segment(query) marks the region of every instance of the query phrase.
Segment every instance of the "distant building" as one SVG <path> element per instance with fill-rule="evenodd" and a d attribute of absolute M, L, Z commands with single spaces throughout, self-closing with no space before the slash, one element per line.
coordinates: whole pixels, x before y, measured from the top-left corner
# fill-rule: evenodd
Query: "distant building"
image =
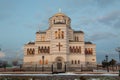
<path fill-rule="evenodd" d="M 45 31 L 44 32 L 40 31 L 36 32 L 36 38 L 35 42 L 30 42 L 24 45 L 24 67 L 34 67 L 35 65 L 35 63 L 38 67 L 43 65 L 44 63 L 44 67 L 51 67 L 51 65 L 53 65 L 55 69 L 61 71 L 63 70 L 65 65 L 67 66 L 65 67 L 73 68 L 71 67 L 77 68 L 83 66 L 83 67 L 90 66 L 95 66 L 96 64 L 96 45 L 90 42 L 85 42 L 84 39 L 84 32 L 82 31 L 76 31 L 71 28 L 71 19 L 63 13 L 60 12 L 56 14 L 49 18 L 49 28 Z"/>

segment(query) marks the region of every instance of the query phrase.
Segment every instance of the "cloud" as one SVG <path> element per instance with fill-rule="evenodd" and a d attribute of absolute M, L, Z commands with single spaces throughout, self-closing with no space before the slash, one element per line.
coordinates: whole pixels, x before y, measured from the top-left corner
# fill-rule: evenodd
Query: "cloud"
<path fill-rule="evenodd" d="M 5 56 L 5 55 L 1 50 L 0 52 L 0 58 L 4 58 Z"/>
<path fill-rule="evenodd" d="M 91 1 L 96 1 L 98 6 L 103 7 L 110 6 L 117 2 L 119 0 L 93 0 Z"/>
<path fill-rule="evenodd" d="M 120 11 L 114 11 L 110 13 L 105 15 L 98 18 L 98 22 L 102 23 L 108 26 L 116 29 L 116 28 L 120 28 L 119 25 L 120 27 Z"/>
<path fill-rule="evenodd" d="M 90 36 L 90 41 L 95 41 L 108 39 L 107 40 L 109 39 L 118 37 L 119 36 L 113 33 L 107 32 L 101 32 L 99 33 L 94 33 L 94 34 Z"/>

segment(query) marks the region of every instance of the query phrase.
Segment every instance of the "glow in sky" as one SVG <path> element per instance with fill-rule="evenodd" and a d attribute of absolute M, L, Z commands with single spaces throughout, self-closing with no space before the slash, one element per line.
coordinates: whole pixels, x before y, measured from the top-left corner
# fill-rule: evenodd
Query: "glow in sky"
<path fill-rule="evenodd" d="M 97 61 L 99 62 L 104 59 L 104 57 L 107 53 L 109 56 L 109 58 L 113 58 L 118 60 L 118 55 L 116 51 L 115 50 L 116 47 L 120 47 L 120 0 L 0 0 L 0 48 L 1 46 L 2 50 L 0 53 L 0 58 L 4 58 L 9 59 L 14 58 L 17 56 L 22 58 L 23 54 L 23 45 L 29 41 L 31 41 L 35 40 L 35 32 L 39 29 L 44 30 L 48 28 L 48 19 L 53 15 L 58 12 L 58 9 L 61 8 L 63 13 L 64 13 L 70 17 L 72 21 L 71 26 L 74 30 L 81 30 L 85 32 L 85 40 L 87 41 L 91 41 L 96 44 L 97 48 L 97 53 L 96 51 L 97 57 Z"/>

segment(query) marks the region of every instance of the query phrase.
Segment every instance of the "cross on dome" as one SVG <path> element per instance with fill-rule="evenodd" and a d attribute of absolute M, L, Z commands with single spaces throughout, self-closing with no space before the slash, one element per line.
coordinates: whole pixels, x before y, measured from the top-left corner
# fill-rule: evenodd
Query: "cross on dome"
<path fill-rule="evenodd" d="M 60 14 L 62 11 L 60 7 L 59 10 Z"/>

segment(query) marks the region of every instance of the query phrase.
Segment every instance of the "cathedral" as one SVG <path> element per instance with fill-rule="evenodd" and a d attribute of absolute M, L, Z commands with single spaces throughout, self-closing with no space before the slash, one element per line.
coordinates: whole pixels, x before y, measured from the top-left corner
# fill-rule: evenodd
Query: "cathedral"
<path fill-rule="evenodd" d="M 61 12 L 59 12 L 53 15 L 53 16 L 49 18 L 49 27 L 47 30 L 43 31 L 37 31 L 36 34 L 36 38 L 34 42 L 29 42 L 24 45 L 24 53 L 23 66 L 26 67 L 35 67 L 35 66 L 39 67 L 43 66 L 47 68 L 50 68 L 51 66 L 52 65 L 56 71 L 62 71 L 64 68 L 64 66 L 71 69 L 74 68 L 73 70 L 74 70 L 81 67 L 94 66 L 96 65 L 96 45 L 91 42 L 85 42 L 84 39 L 84 32 L 80 30 L 75 31 L 75 30 L 72 29 L 71 24 L 71 20 L 68 16 Z"/>

